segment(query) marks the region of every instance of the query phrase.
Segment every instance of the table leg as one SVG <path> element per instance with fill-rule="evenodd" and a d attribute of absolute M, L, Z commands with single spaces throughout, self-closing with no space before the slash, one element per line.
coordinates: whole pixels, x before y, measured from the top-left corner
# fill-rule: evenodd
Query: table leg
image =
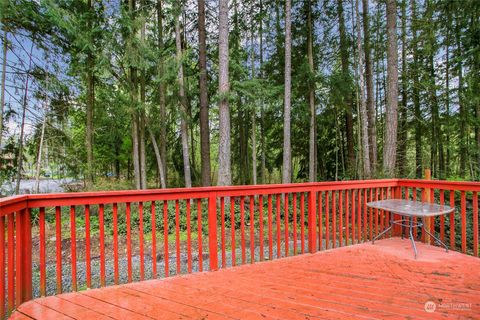
<path fill-rule="evenodd" d="M 376 240 L 386 233 L 390 230 L 391 230 L 394 224 L 393 223 L 393 215 L 392 213 L 390 221 L 390 225 L 374 238 L 372 240 L 372 244 L 374 244 L 375 240 Z"/>
<path fill-rule="evenodd" d="M 424 227 L 425 232 L 433 238 L 434 238 L 435 241 L 439 244 L 443 246 L 446 250 L 446 252 L 448 252 L 448 248 L 446 244 L 444 243 L 438 238 L 431 233 L 426 229 Z"/>
<path fill-rule="evenodd" d="M 409 230 L 410 240 L 411 240 L 414 251 L 414 256 L 416 260 L 417 257 L 417 250 L 415 242 L 413 235 L 413 230 L 414 226 L 413 221 L 414 221 L 413 217 L 410 217 L 410 221 Z"/>

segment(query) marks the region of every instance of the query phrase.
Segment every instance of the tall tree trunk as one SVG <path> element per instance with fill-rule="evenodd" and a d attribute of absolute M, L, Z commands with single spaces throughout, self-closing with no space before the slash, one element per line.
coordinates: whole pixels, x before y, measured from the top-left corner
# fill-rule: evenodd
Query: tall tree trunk
<path fill-rule="evenodd" d="M 229 33 L 228 28 L 228 0 L 219 0 L 219 94 L 220 98 L 219 103 L 219 162 L 218 185 L 222 186 L 226 185 L 230 185 L 232 181 L 231 176 L 231 163 L 230 118 L 230 112 L 228 98 L 230 88 L 229 79 L 229 50 L 228 37 Z"/>
<path fill-rule="evenodd" d="M 265 121 L 264 98 L 262 93 L 260 98 L 261 100 L 261 127 L 260 131 L 261 135 L 260 139 L 261 147 L 261 172 L 260 176 L 262 185 L 266 183 L 266 156 Z M 259 30 L 260 52 L 260 76 L 263 80 L 263 4 L 262 0 L 260 0 L 260 15 Z"/>
<path fill-rule="evenodd" d="M 309 138 L 309 182 L 316 182 L 317 172 L 316 142 L 316 119 L 315 96 L 315 82 L 312 80 L 309 84 L 309 103 L 310 115 Z M 315 72 L 313 56 L 313 32 L 312 5 L 311 0 L 306 1 L 307 7 L 307 22 L 308 26 L 307 33 L 308 31 L 307 40 L 307 52 L 309 67 L 311 74 L 311 76 L 315 76 Z"/>
<path fill-rule="evenodd" d="M 397 141 L 397 129 L 398 87 L 398 52 L 397 45 L 396 22 L 396 0 L 387 0 L 387 97 L 386 114 L 385 137 L 385 143 L 383 155 L 383 163 L 384 171 L 387 176 L 394 176 L 395 172 Z"/>
<path fill-rule="evenodd" d="M 456 17 L 455 34 L 456 32 L 457 58 L 457 62 L 458 88 L 458 93 L 459 115 L 460 121 L 459 128 L 460 150 L 460 175 L 465 178 L 466 172 L 466 166 L 468 154 L 467 145 L 467 120 L 466 107 L 464 102 L 463 83 L 463 77 L 462 54 L 461 33 L 460 26 L 459 17 Z"/>
<path fill-rule="evenodd" d="M 363 58 L 362 39 L 360 23 L 359 4 L 359 0 L 355 0 L 355 5 L 356 23 L 357 39 L 358 63 L 359 86 L 360 96 L 360 104 L 361 138 L 363 158 L 363 173 L 365 178 L 370 178 L 371 174 L 370 153 L 369 140 L 367 107 L 366 103 L 365 90 L 364 71 L 363 66 Z"/>
<path fill-rule="evenodd" d="M 285 0 L 285 58 L 284 103 L 284 125 L 283 132 L 284 130 L 283 149 L 283 159 L 282 182 L 285 183 L 290 183 L 292 175 L 291 164 L 292 160 L 291 153 L 291 44 L 291 0 Z"/>
<path fill-rule="evenodd" d="M 406 9 L 407 5 L 406 0 L 402 0 L 401 9 L 401 35 L 402 51 L 401 53 L 402 61 L 401 84 L 402 82 L 401 93 L 401 99 L 399 123 L 398 142 L 398 150 L 397 165 L 399 176 L 404 177 L 406 176 L 407 162 L 407 111 L 407 97 L 408 91 L 407 62 L 406 33 Z"/>
<path fill-rule="evenodd" d="M 35 182 L 35 193 L 39 193 L 40 175 L 41 171 L 42 155 L 44 140 L 45 130 L 47 118 L 48 102 L 47 103 L 48 95 L 48 90 L 47 88 L 47 93 L 45 94 L 44 109 L 45 114 L 42 122 L 42 126 L 40 140 L 38 150 L 36 167 Z M 48 77 L 47 79 L 47 85 L 48 83 Z"/>
<path fill-rule="evenodd" d="M 353 112 L 354 108 L 352 96 L 349 92 L 344 98 L 345 110 L 346 110 L 345 117 L 346 131 L 345 129 L 347 146 L 347 171 L 352 175 L 355 165 L 354 137 L 353 128 Z M 345 22 L 344 15 L 343 0 L 337 0 L 337 13 L 339 21 L 340 45 L 341 64 L 344 81 L 349 81 L 350 76 L 349 73 L 348 48 L 348 44 L 346 34 Z"/>
<path fill-rule="evenodd" d="M 145 117 L 146 95 L 146 80 L 145 69 L 141 68 L 140 88 L 141 108 L 139 118 L 140 127 L 139 128 L 139 142 L 140 162 L 141 184 L 141 189 L 147 189 L 147 177 L 146 162 L 145 131 L 146 121 Z M 142 24 L 140 35 L 140 39 L 142 43 L 145 43 L 145 19 L 142 19 L 143 23 Z M 145 6 L 144 0 L 142 0 L 141 4 L 142 8 Z M 143 10 L 141 14 L 144 14 Z"/>
<path fill-rule="evenodd" d="M 451 146 L 449 137 L 451 136 L 450 124 L 451 120 L 450 111 L 450 54 L 451 32 L 451 15 L 449 12 L 447 19 L 447 25 L 446 46 L 445 50 L 446 54 L 445 63 L 445 109 L 446 107 L 445 116 L 445 133 L 446 137 L 445 142 L 446 155 L 445 164 L 445 173 L 446 177 L 449 177 L 451 172 L 450 164 Z"/>
<path fill-rule="evenodd" d="M 200 75 L 199 79 L 200 103 L 200 128 L 201 150 L 201 176 L 202 186 L 210 186 L 211 184 L 210 144 L 209 114 L 208 97 L 207 69 L 206 56 L 206 41 L 205 18 L 205 0 L 198 0 L 198 25 L 199 47 L 199 63 Z"/>
<path fill-rule="evenodd" d="M 22 108 L 22 118 L 20 126 L 20 130 L 19 145 L 17 159 L 17 171 L 15 193 L 18 195 L 20 191 L 20 184 L 23 165 L 23 157 L 24 137 L 26 113 L 28 101 L 28 90 L 29 86 L 30 74 L 32 66 L 32 57 L 34 45 L 32 41 L 29 57 L 29 63 L 25 83 L 25 88 L 23 101 Z"/>
<path fill-rule="evenodd" d="M 166 100 L 166 87 L 164 79 L 163 81 L 164 73 L 164 61 L 163 54 L 164 56 L 163 25 L 163 19 L 162 0 L 157 0 L 157 13 L 158 43 L 158 47 L 160 52 L 159 57 L 158 67 L 159 75 L 159 88 L 158 86 L 159 94 L 160 128 L 160 142 L 159 149 L 160 155 L 162 160 L 163 170 L 165 178 L 165 184 L 167 184 L 167 123 Z"/>
<path fill-rule="evenodd" d="M 139 125 L 140 127 L 139 119 L 139 115 L 137 111 L 138 101 L 138 82 L 137 71 L 134 66 L 129 66 L 129 83 L 131 106 L 132 126 L 131 130 L 132 138 L 132 160 L 133 164 L 135 185 L 136 189 L 141 189 L 142 187 L 141 179 L 140 158 Z M 133 23 L 135 16 L 136 4 L 135 0 L 129 0 L 128 4 L 129 17 Z M 133 43 L 133 39 L 136 35 L 136 31 L 132 30 L 130 34 L 129 33 L 128 44 L 130 50 L 135 50 Z"/>
<path fill-rule="evenodd" d="M 412 75 L 413 79 L 412 98 L 414 107 L 415 127 L 415 157 L 416 177 L 421 178 L 423 174 L 423 156 L 422 154 L 423 150 L 422 141 L 423 131 L 422 114 L 420 106 L 420 94 L 419 67 L 419 62 L 420 60 L 417 45 L 418 47 L 418 27 L 416 7 L 416 0 L 411 0 L 411 19 L 412 41 L 413 62 Z"/>
<path fill-rule="evenodd" d="M 192 186 L 191 177 L 191 172 L 189 156 L 188 125 L 187 117 L 188 117 L 188 104 L 185 91 L 183 68 L 182 55 L 183 57 L 181 38 L 180 13 L 176 16 L 175 27 L 176 49 L 176 58 L 178 66 L 178 75 L 177 79 L 179 87 L 179 91 L 181 120 L 181 139 L 183 159 L 185 186 L 188 188 Z"/>
<path fill-rule="evenodd" d="M 86 178 L 87 184 L 92 184 L 94 181 L 94 170 L 93 147 L 93 139 L 94 135 L 93 130 L 94 105 L 95 101 L 94 82 L 95 81 L 94 76 L 94 58 L 92 50 L 88 48 L 87 59 L 87 82 L 86 125 L 86 140 L 87 164 L 87 171 Z M 88 8 L 90 15 L 93 15 L 93 0 L 88 0 Z M 92 22 L 93 17 L 89 15 L 88 20 L 88 27 L 90 33 L 93 29 Z M 89 41 L 91 46 L 93 46 L 93 37 L 89 35 Z"/>
<path fill-rule="evenodd" d="M 365 61 L 366 94 L 367 114 L 368 118 L 369 148 L 369 154 L 371 165 L 371 174 L 375 176 L 377 167 L 377 140 L 376 119 L 373 77 L 373 64 L 371 56 L 370 41 L 369 14 L 369 0 L 362 0 L 363 18 L 364 45 Z"/>
<path fill-rule="evenodd" d="M 161 188 L 166 188 L 165 172 L 164 171 L 163 161 L 164 161 L 161 156 L 160 150 L 156 141 L 155 136 L 152 131 L 149 124 L 147 122 L 146 126 L 149 133 L 150 139 L 152 143 L 154 149 L 155 155 L 157 162 L 157 168 L 158 168 L 160 184 Z"/>
<path fill-rule="evenodd" d="M 252 102 L 253 106 L 252 111 L 252 131 L 251 135 L 252 151 L 252 184 L 257 185 L 257 144 L 256 135 L 257 131 L 256 126 L 256 119 L 257 115 L 256 110 L 256 103 L 255 98 Z M 253 7 L 252 9 L 252 19 L 251 30 L 252 34 L 251 35 L 251 80 L 255 79 L 255 61 L 254 38 L 255 40 L 254 28 Z"/>
<path fill-rule="evenodd" d="M 7 33 L 8 32 L 4 31 L 3 40 L 3 50 L 2 67 L 1 86 L 0 111 L 0 156 L 2 152 L 1 146 L 2 144 L 3 122 L 4 120 L 3 118 L 5 103 L 5 99 L 6 93 L 5 89 L 6 83 L 6 68 L 7 62 L 8 40 Z"/>

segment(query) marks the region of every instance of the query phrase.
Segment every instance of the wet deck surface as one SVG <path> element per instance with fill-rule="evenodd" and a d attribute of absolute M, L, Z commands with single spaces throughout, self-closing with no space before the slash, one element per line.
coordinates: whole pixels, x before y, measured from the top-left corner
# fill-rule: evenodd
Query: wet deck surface
<path fill-rule="evenodd" d="M 373 245 L 367 243 L 348 247 L 223 270 L 189 275 L 66 294 L 33 300 L 20 306 L 11 319 L 223 319 L 480 319 L 480 259 L 455 252 L 446 252 L 439 248 L 418 243 L 419 257 L 415 261 L 409 240 L 394 239 L 380 240 Z"/>

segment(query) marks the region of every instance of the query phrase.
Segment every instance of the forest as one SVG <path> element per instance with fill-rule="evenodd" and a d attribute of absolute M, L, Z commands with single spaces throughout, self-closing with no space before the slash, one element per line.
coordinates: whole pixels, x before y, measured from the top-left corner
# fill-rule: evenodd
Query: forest
<path fill-rule="evenodd" d="M 69 177 L 83 182 L 85 190 L 166 188 L 216 185 L 280 183 L 396 177 L 422 177 L 424 169 L 430 168 L 434 179 L 480 180 L 480 1 L 474 0 L 197 0 L 1 0 L 1 35 L 0 186 L 4 180 L 13 182 L 19 194 L 19 180 Z"/>

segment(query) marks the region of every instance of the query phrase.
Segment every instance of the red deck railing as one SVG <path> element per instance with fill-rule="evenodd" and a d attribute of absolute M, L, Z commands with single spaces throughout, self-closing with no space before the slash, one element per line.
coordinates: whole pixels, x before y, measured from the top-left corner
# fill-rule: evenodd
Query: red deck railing
<path fill-rule="evenodd" d="M 451 204 L 457 208 L 450 216 L 431 219 L 431 229 L 439 232 L 442 240 L 447 239 L 453 249 L 478 256 L 478 195 L 480 183 L 390 179 L 316 183 L 153 190 L 25 195 L 0 199 L 0 302 L 0 318 L 10 314 L 21 303 L 36 297 L 178 274 L 209 270 L 273 259 L 368 241 L 374 237 L 388 222 L 389 213 L 367 208 L 366 202 L 386 198 L 405 198 Z"/>

